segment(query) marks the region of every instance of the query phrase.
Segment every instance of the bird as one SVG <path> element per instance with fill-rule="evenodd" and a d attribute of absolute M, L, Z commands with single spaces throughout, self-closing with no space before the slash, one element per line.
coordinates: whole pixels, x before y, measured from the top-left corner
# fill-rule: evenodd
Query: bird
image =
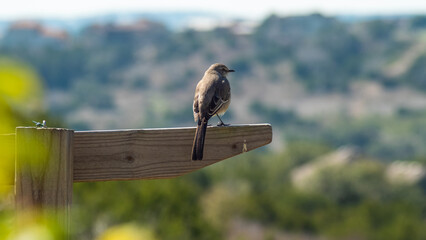
<path fill-rule="evenodd" d="M 197 126 L 194 138 L 192 150 L 192 160 L 203 160 L 203 155 L 204 143 L 207 125 L 210 118 L 216 115 L 219 119 L 218 126 L 228 126 L 221 120 L 220 115 L 224 114 L 230 105 L 231 97 L 231 91 L 230 84 L 227 78 L 228 73 L 236 71 L 230 69 L 222 63 L 214 63 L 205 72 L 203 78 L 198 83 L 195 90 L 195 94 L 193 104 L 194 121 L 197 122 Z"/>

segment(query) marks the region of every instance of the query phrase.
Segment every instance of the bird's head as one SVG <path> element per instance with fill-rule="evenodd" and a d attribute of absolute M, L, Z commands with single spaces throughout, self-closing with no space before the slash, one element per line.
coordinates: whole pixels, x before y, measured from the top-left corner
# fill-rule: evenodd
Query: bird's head
<path fill-rule="evenodd" d="M 229 69 L 226 65 L 220 63 L 216 63 L 212 65 L 211 65 L 209 69 L 208 68 L 208 72 L 210 70 L 215 71 L 219 73 L 223 76 L 225 76 L 230 72 L 235 72 L 235 70 L 233 70 Z"/>

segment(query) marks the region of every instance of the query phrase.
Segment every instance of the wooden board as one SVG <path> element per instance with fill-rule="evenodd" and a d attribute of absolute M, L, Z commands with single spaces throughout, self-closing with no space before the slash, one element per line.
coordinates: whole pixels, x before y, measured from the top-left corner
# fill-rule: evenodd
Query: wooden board
<path fill-rule="evenodd" d="M 16 130 L 16 151 L 15 198 L 16 208 L 18 215 L 25 214 L 32 210 L 42 211 L 43 215 L 57 218 L 58 223 L 67 229 L 69 222 L 69 214 L 73 188 L 73 130 L 49 128 L 18 127 Z"/>
<path fill-rule="evenodd" d="M 191 161 L 191 154 L 192 144 L 196 128 L 139 129 L 135 130 L 78 131 L 74 132 L 74 182 L 122 180 L 168 178 L 179 176 L 196 170 L 220 161 L 265 145 L 272 141 L 272 129 L 270 124 L 255 124 L 253 125 L 236 125 L 224 127 L 208 127 L 205 142 L 204 157 L 203 161 Z"/>

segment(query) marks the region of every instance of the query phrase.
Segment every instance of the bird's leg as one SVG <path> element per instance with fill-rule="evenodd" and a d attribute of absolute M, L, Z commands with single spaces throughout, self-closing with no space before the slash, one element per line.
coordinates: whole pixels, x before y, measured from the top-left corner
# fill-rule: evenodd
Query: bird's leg
<path fill-rule="evenodd" d="M 221 119 L 219 115 L 216 115 L 220 121 L 217 125 L 218 126 L 228 126 L 231 124 L 225 124 Z"/>

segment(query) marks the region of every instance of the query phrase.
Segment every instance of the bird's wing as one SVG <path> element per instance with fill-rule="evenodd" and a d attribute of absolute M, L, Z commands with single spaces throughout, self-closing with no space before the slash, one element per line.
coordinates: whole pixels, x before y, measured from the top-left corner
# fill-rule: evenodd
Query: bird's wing
<path fill-rule="evenodd" d="M 229 83 L 226 78 L 223 78 L 216 82 L 216 90 L 214 94 L 210 103 L 209 108 L 208 114 L 213 117 L 223 106 L 225 104 L 230 101 L 230 88 Z"/>
<path fill-rule="evenodd" d="M 227 100 L 225 100 L 220 97 L 216 95 L 215 94 L 211 102 L 210 103 L 210 107 L 208 113 L 209 116 L 213 116 L 220 110 L 223 105 L 229 101 L 229 99 Z"/>
<path fill-rule="evenodd" d="M 193 103 L 193 109 L 194 121 L 197 122 L 199 117 L 199 89 L 199 85 L 198 83 L 195 91 L 195 93 Z"/>
<path fill-rule="evenodd" d="M 193 107 L 193 111 L 194 113 L 198 113 L 199 111 L 199 109 L 198 104 L 199 106 L 198 100 L 198 96 L 197 94 L 194 98 Z"/>

